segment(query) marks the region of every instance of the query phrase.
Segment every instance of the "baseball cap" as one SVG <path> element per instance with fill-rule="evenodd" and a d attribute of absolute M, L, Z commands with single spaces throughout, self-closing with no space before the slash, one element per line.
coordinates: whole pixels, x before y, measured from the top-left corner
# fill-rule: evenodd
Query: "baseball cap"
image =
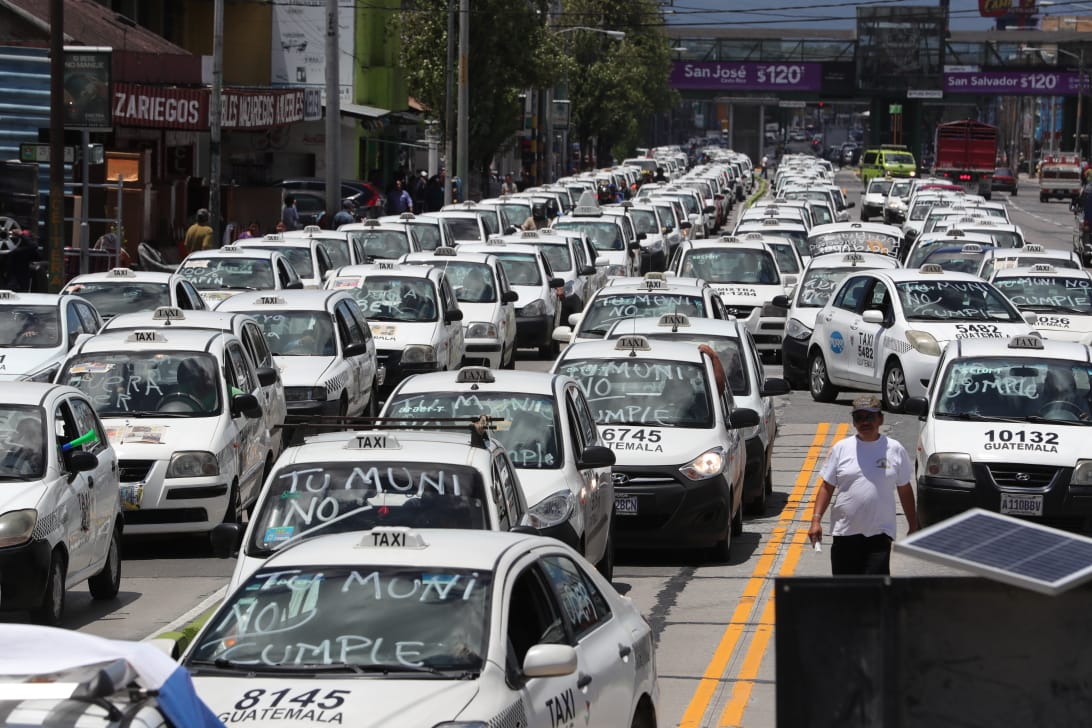
<path fill-rule="evenodd" d="M 852 405 L 852 412 L 863 411 L 878 413 L 882 411 L 881 403 L 880 399 L 875 396 L 861 396 L 853 400 Z"/>

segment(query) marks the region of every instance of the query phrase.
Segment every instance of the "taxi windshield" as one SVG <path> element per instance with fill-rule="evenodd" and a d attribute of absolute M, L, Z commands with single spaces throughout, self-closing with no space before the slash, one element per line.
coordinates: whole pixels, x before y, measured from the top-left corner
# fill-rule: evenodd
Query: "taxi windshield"
<path fill-rule="evenodd" d="M 380 259 L 389 260 L 398 258 L 410 252 L 410 245 L 406 231 L 365 230 L 363 231 L 351 231 L 349 234 L 358 248 L 362 249 L 367 260 Z"/>
<path fill-rule="evenodd" d="M 598 425 L 625 424 L 667 427 L 709 428 L 713 426 L 712 406 L 704 368 L 698 364 L 650 359 L 619 358 L 615 360 L 599 359 L 563 361 L 557 373 L 574 377 L 584 391 Z"/>
<path fill-rule="evenodd" d="M 1038 312 L 1063 313 L 1074 315 L 1092 315 L 1092 282 L 1087 278 L 1073 278 L 1058 276 L 1039 276 L 1033 275 L 996 278 L 993 283 L 1018 309 Z"/>
<path fill-rule="evenodd" d="M 676 313 L 698 318 L 706 317 L 702 297 L 681 294 L 641 292 L 632 293 L 616 293 L 597 296 L 585 309 L 580 325 L 580 336 L 591 337 L 603 337 L 614 323 L 625 319 Z"/>
<path fill-rule="evenodd" d="M 500 264 L 510 284 L 514 286 L 528 286 L 541 285 L 543 281 L 535 256 L 528 254 L 498 254 Z"/>
<path fill-rule="evenodd" d="M 817 203 L 813 204 L 808 204 L 813 225 L 830 224 L 834 222 L 834 216 L 828 204 L 824 203 Z"/>
<path fill-rule="evenodd" d="M 436 321 L 438 313 L 435 290 L 431 281 L 425 278 L 417 278 L 390 276 L 370 276 L 360 282 L 360 286 L 346 289 L 355 299 L 369 321 L 425 322 Z"/>
<path fill-rule="evenodd" d="M 768 241 L 767 244 L 776 259 L 778 268 L 782 273 L 789 274 L 795 274 L 800 272 L 799 263 L 795 253 L 795 250 L 791 241 L 779 242 Z"/>
<path fill-rule="evenodd" d="M 1090 383 L 1092 367 L 1086 362 L 1020 357 L 986 357 L 954 360 L 945 371 L 937 389 L 936 417 L 948 416 L 973 419 L 1040 417 L 1060 423 L 1089 425 L 1092 418 Z M 1020 436 L 1009 442 L 997 441 L 997 449 L 1016 450 L 1032 450 L 1035 443 Z M 1009 457 L 1019 459 L 1019 453 L 1012 452 Z"/>
<path fill-rule="evenodd" d="M 807 271 L 801 284 L 797 296 L 797 306 L 803 308 L 823 308 L 842 280 L 848 275 L 858 269 L 850 267 L 841 268 L 812 268 Z"/>
<path fill-rule="evenodd" d="M 906 165 L 914 165 L 915 163 L 914 157 L 910 153 L 904 152 L 889 152 L 884 155 L 885 164 Z"/>
<path fill-rule="evenodd" d="M 721 336 L 711 336 L 700 334 L 685 334 L 681 332 L 666 334 L 647 334 L 648 338 L 679 342 L 692 343 L 696 346 L 707 343 L 716 352 L 725 372 L 730 391 L 735 396 L 742 396 L 750 393 L 750 384 L 746 367 L 743 361 L 744 354 L 739 339 Z"/>
<path fill-rule="evenodd" d="M 579 218 L 570 218 L 566 220 L 559 220 L 554 223 L 555 228 L 581 231 L 586 233 L 597 251 L 619 251 L 625 249 L 622 230 L 619 225 L 610 220 L 601 221 L 597 219 Z"/>
<path fill-rule="evenodd" d="M 508 200 L 499 204 L 507 218 L 515 224 L 519 225 L 532 216 L 532 206 L 530 202 L 520 202 Z"/>
<path fill-rule="evenodd" d="M 571 253 L 567 244 L 563 245 L 553 244 L 542 244 L 537 246 L 543 253 L 549 264 L 551 269 L 556 272 L 563 271 L 571 271 L 573 268 L 573 262 Z"/>
<path fill-rule="evenodd" d="M 368 450 L 361 449 L 355 462 L 298 462 L 286 465 L 273 473 L 265 488 L 268 492 L 254 516 L 247 555 L 264 558 L 290 538 L 303 534 L 323 534 L 367 530 L 377 526 L 407 526 L 421 528 L 458 528 L 479 530 L 493 528 L 481 475 L 472 467 L 448 463 L 402 462 L 370 459 Z"/>
<path fill-rule="evenodd" d="M 0 480 L 21 480 L 43 477 L 47 452 L 42 408 L 36 406 L 4 404 L 0 406 Z"/>
<path fill-rule="evenodd" d="M 716 249 L 693 249 L 684 253 L 680 269 L 680 276 L 701 278 L 711 283 L 749 283 L 763 285 L 772 285 L 780 283 L 780 277 L 772 255 L 768 251 L 751 248 L 718 248 Z"/>
<path fill-rule="evenodd" d="M 268 569 L 256 571 L 227 601 L 186 660 L 190 670 L 218 662 L 218 671 L 236 666 L 244 672 L 321 670 L 325 676 L 332 668 L 350 674 L 375 670 L 383 674 L 428 673 L 425 677 L 435 677 L 437 671 L 451 671 L 450 680 L 481 671 L 486 656 L 492 576 L 491 572 L 432 566 L 359 565 Z M 368 549 L 360 554 L 381 562 L 385 560 L 381 549 Z M 350 691 L 330 691 L 331 696 Z"/>
<path fill-rule="evenodd" d="M 444 273 L 452 287 L 457 300 L 461 303 L 492 303 L 498 301 L 494 275 L 492 270 L 487 264 L 454 260 L 442 264 Z"/>
<path fill-rule="evenodd" d="M 0 310 L 0 347 L 35 348 L 52 348 L 59 345 L 61 336 L 58 310 L 57 306 L 3 306 Z"/>
<path fill-rule="evenodd" d="M 977 274 L 982 260 L 985 254 L 985 250 L 973 251 L 966 251 L 960 248 L 950 248 L 934 250 L 925 257 L 921 264 L 939 264 L 944 270 L 963 273 L 972 273 Z"/>
<path fill-rule="evenodd" d="M 275 288 L 272 262 L 268 259 L 262 258 L 229 257 L 217 258 L 191 258 L 183 261 L 177 272 L 189 280 L 199 290 L 218 290 L 222 289 L 257 290 Z"/>
<path fill-rule="evenodd" d="M 171 305 L 168 282 L 87 281 L 72 283 L 64 289 L 64 293 L 80 296 L 91 303 L 103 318 L 110 318 L 118 315 L 153 310 L 158 307 Z"/>
<path fill-rule="evenodd" d="M 905 197 L 910 191 L 910 182 L 894 182 L 888 193 L 888 197 Z M 913 163 L 912 159 L 911 157 L 909 163 Z"/>
<path fill-rule="evenodd" d="M 915 280 L 896 282 L 896 289 L 906 319 L 912 321 L 951 321 L 955 322 L 984 321 L 1010 323 L 1024 320 L 1010 302 L 988 283 L 964 280 L 957 281 L 935 280 Z"/>
<path fill-rule="evenodd" d="M 557 409 L 551 396 L 508 392 L 453 392 L 448 393 L 406 394 L 393 398 L 387 407 L 385 416 L 394 418 L 400 416 L 423 418 L 434 416 L 441 418 L 458 418 L 475 417 L 485 414 L 498 420 L 494 436 L 506 449 L 516 468 L 541 469 L 558 469 L 564 462 Z"/>
<path fill-rule="evenodd" d="M 886 179 L 873 179 L 869 184 L 866 194 L 880 194 L 886 196 L 894 181 Z"/>
<path fill-rule="evenodd" d="M 653 210 L 639 209 L 630 209 L 628 213 L 632 220 L 635 228 L 638 233 L 644 233 L 658 236 L 661 232 L 659 228 L 656 215 Z"/>
<path fill-rule="evenodd" d="M 951 205 L 951 201 L 946 199 L 941 198 L 915 202 L 908 216 L 909 220 L 925 220 L 931 210 L 938 208 L 945 208 Z"/>
<path fill-rule="evenodd" d="M 993 244 L 998 247 L 1011 249 L 1018 248 L 1023 246 L 1023 241 L 1021 236 L 1015 232 L 1011 231 L 988 228 L 977 229 L 964 227 L 965 231 L 977 234 L 987 235 L 993 240 Z"/>
<path fill-rule="evenodd" d="M 255 319 L 262 329 L 267 340 L 269 349 L 274 356 L 315 356 L 330 357 L 336 354 L 336 342 L 330 314 L 324 311 L 275 311 L 252 310 L 244 312 Z"/>
<path fill-rule="evenodd" d="M 220 412 L 220 369 L 215 358 L 203 352 L 130 350 L 114 352 L 100 352 L 84 354 L 67 361 L 58 376 L 58 382 L 75 387 L 87 395 L 100 417 L 207 417 Z"/>
<path fill-rule="evenodd" d="M 292 267 L 301 278 L 310 278 L 315 275 L 312 259 L 312 250 L 308 247 L 301 247 L 253 244 L 245 247 L 269 250 L 278 252 L 284 256 Z"/>

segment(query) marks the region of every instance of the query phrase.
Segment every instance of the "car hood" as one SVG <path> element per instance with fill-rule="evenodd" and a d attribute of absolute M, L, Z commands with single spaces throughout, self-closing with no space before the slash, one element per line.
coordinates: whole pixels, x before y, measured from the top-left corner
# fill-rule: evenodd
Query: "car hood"
<path fill-rule="evenodd" d="M 519 297 L 515 304 L 517 308 L 522 309 L 532 302 L 542 298 L 545 287 L 537 285 L 531 286 L 511 285 L 511 289 L 517 292 Z"/>
<path fill-rule="evenodd" d="M 496 312 L 498 307 L 498 303 L 471 303 L 459 302 L 459 308 L 463 311 L 464 315 L 463 321 L 464 331 L 469 324 L 475 322 L 495 323 L 498 318 Z M 519 305 L 521 301 L 516 301 L 515 305 Z"/>
<path fill-rule="evenodd" d="M 1055 425 L 1038 423 L 989 421 L 983 422 L 932 418 L 934 449 L 939 451 L 968 453 L 975 462 L 1028 464 L 1033 465 L 1059 465 L 1061 456 L 1071 467 L 1082 447 L 1086 447 L 1089 431 L 1088 427 L 1080 424 L 1068 425 Z"/>
<path fill-rule="evenodd" d="M 208 417 L 178 418 L 164 419 L 142 418 L 106 417 L 102 419 L 108 438 L 120 459 L 167 460 L 176 451 L 184 450 L 207 449 L 221 418 L 215 415 Z"/>
<path fill-rule="evenodd" d="M 361 728 L 399 728 L 403 726 L 430 726 L 459 715 L 480 690 L 476 681 L 440 680 L 429 678 L 412 680 L 365 676 L 326 678 L 274 678 L 253 675 L 236 677 L 196 675 L 193 680 L 197 693 L 226 725 L 275 725 L 281 728 L 307 728 L 334 724 L 351 725 Z M 275 707 L 271 704 L 279 690 L 290 696 L 308 693 L 317 688 L 313 701 L 286 701 Z M 245 697 L 263 690 L 265 697 L 254 704 Z M 320 705 L 333 706 L 343 697 L 341 705 L 324 709 Z M 240 704 L 249 706 L 241 710 Z"/>
<path fill-rule="evenodd" d="M 1037 313 L 1035 328 L 1045 339 L 1086 343 L 1092 342 L 1092 316 L 1087 316 L 1063 314 Z"/>
<path fill-rule="evenodd" d="M 54 510 L 55 504 L 43 501 L 50 491 L 44 484 L 55 478 L 59 475 L 55 471 L 46 473 L 45 478 L 31 481 L 9 480 L 0 480 L 0 514 L 25 509 L 35 509 L 39 511 L 40 516 L 46 516 Z M 51 501 L 55 500 L 55 496 L 48 499 Z"/>
<path fill-rule="evenodd" d="M 283 386 L 288 387 L 313 387 L 324 381 L 326 372 L 335 361 L 335 357 L 329 356 L 273 356 L 274 362 L 280 372 Z"/>
<path fill-rule="evenodd" d="M 598 425 L 602 442 L 615 451 L 617 465 L 634 466 L 651 465 L 660 466 L 685 464 L 712 447 L 723 444 L 717 440 L 715 428 L 703 429 L 672 427 L 644 427 L 637 425 Z M 633 437 L 636 432 L 642 432 L 644 440 Z"/>
<path fill-rule="evenodd" d="M 14 347 L 12 348 L 0 348 L 0 381 L 9 381 L 18 379 L 22 376 L 33 373 L 63 359 L 65 353 L 61 348 L 35 349 Z"/>
<path fill-rule="evenodd" d="M 203 290 L 198 292 L 201 297 L 210 308 L 214 308 L 221 302 L 241 293 L 247 292 L 244 290 Z"/>
<path fill-rule="evenodd" d="M 438 322 L 392 322 L 378 321 L 370 323 L 370 328 L 377 350 L 401 350 L 410 345 L 435 345 L 435 333 Z"/>
<path fill-rule="evenodd" d="M 945 343 L 956 339 L 979 338 L 1002 338 L 1030 334 L 1034 330 L 1025 322 L 983 322 L 969 321 L 965 323 L 959 323 L 906 321 L 906 326 L 908 330 L 924 331 L 932 335 L 938 342 Z"/>
<path fill-rule="evenodd" d="M 817 314 L 823 309 L 820 307 L 803 307 L 791 309 L 788 318 L 797 320 L 806 326 L 810 329 L 814 330 L 816 324 Z"/>
<path fill-rule="evenodd" d="M 885 195 L 877 193 L 871 193 L 863 195 L 863 205 L 874 207 L 883 207 L 886 199 Z"/>

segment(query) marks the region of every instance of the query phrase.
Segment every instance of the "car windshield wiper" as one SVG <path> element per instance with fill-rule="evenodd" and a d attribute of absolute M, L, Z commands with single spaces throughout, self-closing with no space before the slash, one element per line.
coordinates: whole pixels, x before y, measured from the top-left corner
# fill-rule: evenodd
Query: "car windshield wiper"
<path fill-rule="evenodd" d="M 1010 422 L 1022 422 L 1026 419 L 1022 417 L 1013 417 L 986 415 L 973 412 L 935 412 L 936 416 L 941 417 L 963 420 L 976 420 L 987 421 Z"/>
<path fill-rule="evenodd" d="M 299 669 L 304 669 L 309 672 L 352 672 L 357 674 L 380 673 L 388 674 L 395 673 L 422 673 L 447 678 L 452 676 L 448 673 L 426 665 L 410 665 L 398 663 L 361 664 L 343 663 L 328 664 L 302 664 L 289 666 L 285 664 L 285 668 L 291 667 Z"/>
<path fill-rule="evenodd" d="M 586 329 L 580 332 L 582 336 L 591 335 L 602 337 L 604 337 L 608 329 L 592 328 L 590 329 Z"/>
<path fill-rule="evenodd" d="M 1031 415 L 1024 418 L 1027 422 L 1039 424 L 1073 425 L 1086 426 L 1092 425 L 1092 420 L 1072 419 L 1065 419 L 1049 418 L 1036 415 Z"/>
<path fill-rule="evenodd" d="M 1049 310 L 1052 312 L 1063 313 L 1073 315 L 1092 315 L 1092 310 L 1083 310 L 1072 307 L 1055 307 Z"/>

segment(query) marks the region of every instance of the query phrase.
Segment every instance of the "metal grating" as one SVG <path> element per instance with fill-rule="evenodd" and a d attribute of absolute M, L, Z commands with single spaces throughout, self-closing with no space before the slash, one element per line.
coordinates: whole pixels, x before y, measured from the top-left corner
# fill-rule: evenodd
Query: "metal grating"
<path fill-rule="evenodd" d="M 992 463 L 987 466 L 993 479 L 998 486 L 1009 488 L 1041 488 L 1047 486 L 1052 482 L 1058 471 L 1056 467 L 1037 465 L 1015 464 L 1002 464 Z"/>
<path fill-rule="evenodd" d="M 932 526 L 895 543 L 896 550 L 945 565 L 957 567 L 988 578 L 1026 588 L 1049 595 L 1054 595 L 1092 579 L 1092 539 L 1016 518 L 979 509 L 974 509 Z"/>
<path fill-rule="evenodd" d="M 152 460 L 119 460 L 119 481 L 129 483 L 142 481 L 146 480 L 151 469 L 156 461 Z"/>

